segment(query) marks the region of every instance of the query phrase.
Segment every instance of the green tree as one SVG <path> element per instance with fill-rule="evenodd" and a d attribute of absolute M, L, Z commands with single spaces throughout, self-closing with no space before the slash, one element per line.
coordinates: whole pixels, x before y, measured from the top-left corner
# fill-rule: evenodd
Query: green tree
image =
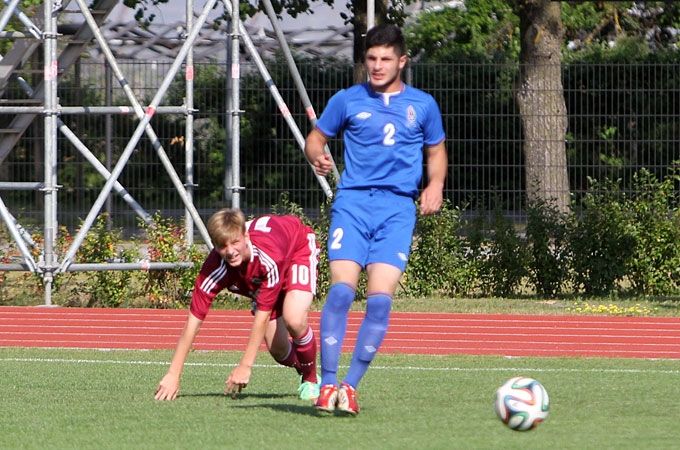
<path fill-rule="evenodd" d="M 559 3 L 549 0 L 517 0 L 514 4 L 515 10 L 520 18 L 520 70 L 518 84 L 516 90 L 516 99 L 521 117 L 525 163 L 525 188 L 529 202 L 544 201 L 555 205 L 559 211 L 566 212 L 569 207 L 569 184 L 565 140 L 568 122 L 561 73 L 561 48 L 564 33 L 561 19 Z"/>
<path fill-rule="evenodd" d="M 528 200 L 554 203 L 560 211 L 567 211 L 569 206 L 569 186 L 565 142 L 567 119 L 561 76 L 561 50 L 564 33 L 561 18 L 560 3 L 548 0 L 483 0 L 475 2 L 466 2 L 464 8 L 446 10 L 431 15 L 423 14 L 410 29 L 408 36 L 414 38 L 416 49 L 437 59 L 462 53 L 484 61 L 510 61 L 519 59 L 520 68 L 515 87 L 515 99 L 519 109 L 523 135 L 525 182 Z"/>

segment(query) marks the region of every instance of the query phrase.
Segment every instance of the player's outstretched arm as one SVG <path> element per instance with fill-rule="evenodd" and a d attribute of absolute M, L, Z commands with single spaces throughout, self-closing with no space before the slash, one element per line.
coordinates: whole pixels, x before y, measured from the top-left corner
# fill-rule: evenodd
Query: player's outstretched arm
<path fill-rule="evenodd" d="M 233 369 L 225 382 L 225 395 L 229 395 L 234 399 L 242 389 L 247 387 L 253 366 L 260 346 L 263 342 L 271 311 L 264 311 L 256 310 L 249 340 L 245 351 L 237 367 Z"/>
<path fill-rule="evenodd" d="M 169 368 L 166 374 L 159 383 L 156 390 L 155 395 L 155 400 L 173 400 L 178 396 L 180 385 L 180 379 L 183 367 L 194 340 L 202 324 L 202 320 L 197 318 L 189 311 L 184 328 L 180 337 Z"/>
<path fill-rule="evenodd" d="M 428 184 L 421 194 L 420 201 L 420 212 L 424 215 L 436 213 L 441 207 L 443 200 L 443 190 L 448 168 L 448 159 L 444 142 L 444 141 L 427 149 L 427 166 Z"/>

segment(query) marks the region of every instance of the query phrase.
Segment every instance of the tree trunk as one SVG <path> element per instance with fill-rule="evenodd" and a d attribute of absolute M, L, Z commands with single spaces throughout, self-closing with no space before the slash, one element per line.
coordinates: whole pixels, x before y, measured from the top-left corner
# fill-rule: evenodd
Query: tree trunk
<path fill-rule="evenodd" d="M 367 31 L 367 14 L 366 10 L 367 4 L 366 0 L 353 1 L 354 9 L 354 13 L 352 21 L 354 26 L 353 58 L 354 64 L 354 70 L 353 75 L 354 83 L 357 84 L 367 81 L 367 75 L 363 61 L 365 41 L 365 35 Z"/>
<path fill-rule="evenodd" d="M 551 204 L 564 213 L 568 211 L 570 195 L 566 156 L 565 138 L 568 122 L 561 78 L 561 45 L 564 33 L 560 14 L 560 3 L 549 0 L 517 0 L 516 5 L 520 23 L 521 42 L 519 86 L 515 92 L 520 114 L 524 141 L 523 145 L 525 160 L 525 188 L 529 202 L 541 201 Z"/>
<path fill-rule="evenodd" d="M 367 75 L 363 61 L 365 42 L 365 37 L 367 30 L 367 0 L 352 0 L 352 17 L 351 21 L 354 28 L 353 56 L 354 66 L 354 83 L 361 83 L 367 81 Z M 387 0 L 375 0 L 375 25 L 383 23 L 387 15 L 388 5 Z"/>

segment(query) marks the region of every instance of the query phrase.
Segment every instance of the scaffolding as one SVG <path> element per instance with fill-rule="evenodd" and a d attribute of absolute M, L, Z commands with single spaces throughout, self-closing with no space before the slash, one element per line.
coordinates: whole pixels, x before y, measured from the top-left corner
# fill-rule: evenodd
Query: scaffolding
<path fill-rule="evenodd" d="M 194 46 L 218 0 L 208 0 L 198 15 L 194 15 L 193 0 L 186 0 L 186 23 L 179 48 L 161 84 L 149 104 L 143 105 L 132 90 L 101 27 L 119 0 L 97 0 L 91 8 L 82 0 L 73 0 L 77 9 L 69 10 L 70 0 L 45 0 L 32 19 L 21 11 L 18 0 L 4 0 L 6 7 L 0 12 L 0 38 L 13 41 L 11 49 L 0 57 L 0 98 L 6 88 L 11 77 L 42 45 L 43 81 L 34 87 L 20 77 L 14 77 L 28 98 L 12 101 L 0 100 L 0 114 L 15 115 L 8 126 L 0 130 L 0 165 L 33 121 L 41 116 L 44 124 L 44 171 L 42 181 L 0 182 L 0 195 L 3 190 L 38 190 L 43 195 L 43 243 L 40 249 L 30 235 L 9 210 L 0 196 L 0 216 L 21 255 L 22 263 L 0 264 L 0 271 L 30 271 L 40 276 L 44 286 L 44 305 L 52 306 L 52 288 L 55 276 L 65 272 L 111 270 L 165 270 L 191 267 L 189 262 L 165 262 L 109 263 L 75 262 L 78 250 L 113 191 L 146 223 L 153 227 L 153 218 L 128 192 L 118 179 L 141 138 L 146 136 L 167 173 L 185 208 L 186 239 L 191 243 L 194 235 L 194 227 L 207 247 L 213 248 L 206 228 L 193 203 L 193 114 Z M 106 181 L 74 238 L 63 255 L 57 253 L 56 246 L 58 230 L 57 211 L 58 206 L 57 133 L 62 134 L 98 172 Z M 300 148 L 304 150 L 304 138 L 288 109 L 241 20 L 231 20 L 229 64 L 231 73 L 229 142 L 232 173 L 225 177 L 232 207 L 240 208 L 239 143 L 240 115 L 244 112 L 239 109 L 240 47 L 244 47 L 254 62 Z M 56 95 L 60 75 L 77 60 L 84 51 L 93 45 L 104 59 L 129 102 L 129 106 L 61 106 Z M 61 119 L 62 114 L 135 114 L 138 122 L 118 160 L 109 170 Z M 185 166 L 184 181 L 177 173 L 150 122 L 156 114 L 180 114 L 185 116 Z M 265 0 L 269 16 L 311 122 L 315 123 L 316 115 L 303 86 L 283 34 L 279 28 L 269 0 Z M 160 105 L 173 79 L 183 68 L 186 89 L 184 104 L 175 106 Z M 66 35 L 58 33 L 58 17 L 69 14 L 81 16 L 83 21 L 73 26 L 73 32 Z M 238 8 L 238 0 L 223 0 L 222 5 L 230 18 Z M 13 15 L 20 21 L 26 31 L 4 31 Z M 332 189 L 325 178 L 316 176 L 325 195 L 332 198 Z M 340 177 L 334 169 L 335 180 Z M 58 42 L 63 50 L 58 53 Z"/>

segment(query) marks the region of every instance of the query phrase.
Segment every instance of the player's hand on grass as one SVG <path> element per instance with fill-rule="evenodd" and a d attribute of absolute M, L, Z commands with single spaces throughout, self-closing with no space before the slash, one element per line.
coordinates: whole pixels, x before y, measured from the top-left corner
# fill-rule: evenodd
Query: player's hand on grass
<path fill-rule="evenodd" d="M 233 398 L 236 398 L 238 394 L 242 391 L 242 389 L 246 388 L 251 374 L 251 368 L 244 366 L 239 365 L 233 370 L 227 379 L 225 383 L 225 395 L 229 395 Z"/>
<path fill-rule="evenodd" d="M 172 400 L 176 399 L 179 391 L 180 385 L 179 379 L 177 376 L 170 374 L 166 374 L 159 383 L 155 393 L 155 400 Z"/>

